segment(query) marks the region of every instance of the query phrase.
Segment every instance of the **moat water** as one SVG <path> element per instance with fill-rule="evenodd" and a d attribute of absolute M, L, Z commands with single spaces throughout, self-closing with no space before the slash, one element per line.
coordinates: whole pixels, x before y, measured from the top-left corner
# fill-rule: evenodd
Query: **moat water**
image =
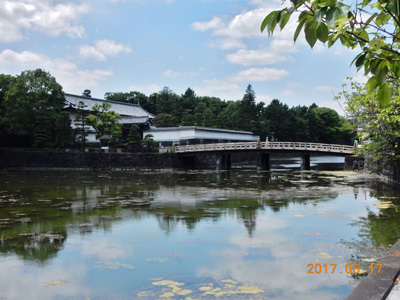
<path fill-rule="evenodd" d="M 259 172 L 255 170 L 197 171 L 154 173 L 38 172 L 0 172 L 0 299 L 209 299 L 343 299 L 396 241 L 400 231 L 400 191 L 393 186 L 378 181 L 373 177 L 355 172 L 282 170 L 291 167 L 292 162 L 279 162 L 271 172 Z M 325 163 L 322 158 L 314 166 Z"/>

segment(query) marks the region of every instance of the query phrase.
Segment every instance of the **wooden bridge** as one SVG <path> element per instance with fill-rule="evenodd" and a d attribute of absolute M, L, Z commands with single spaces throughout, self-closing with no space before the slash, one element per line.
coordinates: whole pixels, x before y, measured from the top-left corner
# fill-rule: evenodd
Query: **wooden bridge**
<path fill-rule="evenodd" d="M 224 143 L 202 144 L 178 146 L 175 146 L 175 153 L 205 152 L 208 151 L 227 151 L 250 150 L 283 150 L 302 151 L 319 152 L 340 154 L 347 155 L 353 154 L 353 146 L 333 144 L 310 143 L 300 142 L 240 142 L 236 143 Z"/>
<path fill-rule="evenodd" d="M 256 151 L 258 154 L 258 168 L 265 170 L 270 170 L 270 153 L 275 152 L 292 152 L 300 154 L 302 163 L 301 164 L 301 170 L 310 170 L 310 154 L 330 155 L 341 156 L 345 156 L 354 154 L 354 150 L 353 146 L 334 144 L 295 142 L 238 142 L 236 143 L 224 143 L 202 144 L 176 146 L 171 149 L 172 152 L 188 157 L 194 157 L 199 154 L 214 153 L 217 157 L 217 168 L 227 169 L 231 169 L 231 153 L 241 151 Z"/>

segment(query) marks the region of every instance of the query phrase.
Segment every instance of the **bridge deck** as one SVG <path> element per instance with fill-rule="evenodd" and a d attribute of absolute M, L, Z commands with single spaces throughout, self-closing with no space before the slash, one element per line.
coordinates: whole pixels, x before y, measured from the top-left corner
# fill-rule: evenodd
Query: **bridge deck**
<path fill-rule="evenodd" d="M 174 151 L 177 153 L 206 152 L 214 151 L 223 151 L 246 150 L 256 150 L 260 149 L 265 150 L 286 150 L 319 152 L 332 153 L 343 154 L 348 155 L 354 153 L 353 147 L 348 145 L 328 144 L 315 143 L 293 142 L 240 142 L 236 143 L 223 143 L 203 144 L 176 146 Z"/>

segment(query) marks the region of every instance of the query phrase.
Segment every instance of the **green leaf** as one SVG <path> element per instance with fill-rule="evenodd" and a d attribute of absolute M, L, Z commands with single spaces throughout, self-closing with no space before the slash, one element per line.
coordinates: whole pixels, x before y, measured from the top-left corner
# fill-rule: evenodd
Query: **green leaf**
<path fill-rule="evenodd" d="M 280 11 L 275 11 L 275 14 L 272 16 L 267 25 L 267 31 L 269 35 L 273 35 L 272 34 L 278 22 L 278 18 L 280 14 Z"/>
<path fill-rule="evenodd" d="M 381 84 L 382 83 L 383 83 L 388 72 L 388 68 L 387 67 L 382 60 L 382 63 L 379 64 L 376 70 L 375 75 L 377 82 Z"/>
<path fill-rule="evenodd" d="M 312 49 L 315 44 L 317 40 L 316 23 L 314 22 L 310 22 L 306 24 L 305 29 L 305 36 L 306 40 Z"/>
<path fill-rule="evenodd" d="M 328 41 L 329 35 L 329 31 L 327 26 L 323 23 L 321 23 L 317 28 L 317 36 L 320 41 L 324 43 L 327 41 Z"/>
<path fill-rule="evenodd" d="M 306 19 L 302 19 L 304 20 L 299 21 L 299 24 L 296 29 L 294 36 L 294 41 L 295 43 L 297 39 L 299 35 L 299 34 L 301 31 L 304 25 Z"/>
<path fill-rule="evenodd" d="M 374 38 L 374 39 L 370 41 L 370 46 L 373 51 L 376 51 L 380 49 L 383 45 L 383 40 L 379 38 Z"/>
<path fill-rule="evenodd" d="M 368 41 L 369 41 L 369 37 L 368 33 L 364 30 L 362 30 L 359 34 L 360 37 Z"/>
<path fill-rule="evenodd" d="M 378 93 L 378 100 L 381 105 L 382 106 L 386 106 L 390 103 L 391 99 L 391 89 L 389 85 L 385 83 L 380 86 Z"/>
<path fill-rule="evenodd" d="M 387 4 L 386 9 L 391 12 L 395 15 L 397 16 L 399 12 L 398 11 L 398 6 L 397 8 L 398 3 L 397 1 L 395 2 L 391 2 Z"/>
<path fill-rule="evenodd" d="M 326 14 L 326 22 L 329 28 L 336 28 L 336 22 L 341 16 L 341 10 L 337 7 L 336 7 L 328 10 Z"/>
<path fill-rule="evenodd" d="M 363 24 L 368 25 L 369 25 L 372 20 L 376 18 L 377 15 L 378 17 L 378 13 L 374 13 L 371 17 L 370 15 L 370 19 L 369 17 L 365 23 Z"/>
<path fill-rule="evenodd" d="M 362 67 L 366 56 L 366 53 L 362 53 L 357 59 L 355 62 L 355 65 L 358 70 Z"/>
<path fill-rule="evenodd" d="M 368 92 L 371 92 L 375 90 L 378 86 L 379 85 L 375 77 L 376 76 L 372 76 L 367 82 L 365 86 L 367 88 Z"/>
<path fill-rule="evenodd" d="M 368 5 L 372 0 L 363 0 L 362 7 L 364 7 Z"/>
<path fill-rule="evenodd" d="M 261 29 L 260 27 L 261 32 L 263 32 L 268 24 L 270 22 L 271 18 L 275 17 L 275 15 L 277 11 L 274 11 L 272 12 L 265 17 L 261 25 Z"/>
<path fill-rule="evenodd" d="M 350 12 L 350 8 L 349 6 L 339 2 L 338 5 L 339 9 L 340 8 L 342 15 L 347 17 L 349 12 Z"/>
<path fill-rule="evenodd" d="M 392 70 L 394 74 L 394 75 L 396 78 L 400 78 L 400 62 L 394 62 L 392 65 Z"/>
<path fill-rule="evenodd" d="M 388 14 L 384 12 L 380 13 L 382 14 L 379 14 L 375 21 L 378 26 L 380 26 L 386 23 L 390 18 L 391 17 L 390 14 Z"/>
<path fill-rule="evenodd" d="M 281 30 L 284 29 L 284 28 L 288 22 L 290 18 L 291 14 L 287 12 L 283 14 L 281 14 L 279 23 Z"/>
<path fill-rule="evenodd" d="M 324 17 L 326 13 L 327 8 L 325 7 L 318 9 L 315 11 L 315 15 L 314 17 L 317 24 L 319 26 L 323 20 Z"/>

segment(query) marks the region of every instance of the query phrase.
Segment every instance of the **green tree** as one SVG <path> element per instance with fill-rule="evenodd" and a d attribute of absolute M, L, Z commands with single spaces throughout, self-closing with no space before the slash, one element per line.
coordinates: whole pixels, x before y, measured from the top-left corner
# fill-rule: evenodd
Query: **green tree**
<path fill-rule="evenodd" d="M 5 113 L 5 106 L 4 102 L 6 97 L 7 91 L 8 91 L 12 81 L 16 78 L 10 75 L 0 74 L 0 134 L 2 134 L 6 133 L 7 129 L 7 125 Z"/>
<path fill-rule="evenodd" d="M 7 133 L 28 136 L 33 140 L 33 144 L 38 147 L 58 147 L 56 140 L 57 135 L 56 130 L 61 127 L 56 125 L 57 122 L 61 122 L 59 118 L 67 122 L 67 121 L 60 113 L 64 106 L 65 100 L 65 94 L 63 93 L 61 85 L 57 83 L 56 79 L 47 72 L 40 69 L 24 71 L 10 82 L 3 102 L 4 108 L 4 119 L 7 125 Z M 63 125 L 68 126 L 68 124 Z"/>
<path fill-rule="evenodd" d="M 339 140 L 345 140 L 346 143 L 351 143 L 350 135 L 350 131 L 346 133 L 345 125 L 344 127 L 345 122 L 344 118 L 339 116 L 335 110 L 329 108 L 321 107 L 317 107 L 310 110 L 308 115 L 309 123 L 313 125 L 310 128 L 310 136 L 312 142 L 327 143 L 338 143 Z"/>
<path fill-rule="evenodd" d="M 153 122 L 156 127 L 173 127 L 177 125 L 174 123 L 174 119 L 171 114 L 159 113 L 161 114 L 157 114 L 153 119 Z"/>
<path fill-rule="evenodd" d="M 65 148 L 73 146 L 74 143 L 73 134 L 71 127 L 71 121 L 69 113 L 66 111 L 61 111 L 56 118 L 55 127 L 55 131 L 54 129 L 55 135 L 54 137 L 55 141 L 55 146 L 59 148 Z"/>
<path fill-rule="evenodd" d="M 255 93 L 251 85 L 249 84 L 244 95 L 242 100 L 239 103 L 239 111 L 241 122 L 242 123 L 240 127 L 241 130 L 252 131 L 257 131 L 257 125 L 259 117 L 259 111 L 255 101 L 256 98 Z"/>
<path fill-rule="evenodd" d="M 215 117 L 211 109 L 207 107 L 204 110 L 203 115 L 203 119 L 202 126 L 209 127 L 214 127 L 215 125 Z"/>
<path fill-rule="evenodd" d="M 263 113 L 262 119 L 268 122 L 268 126 L 270 130 L 266 135 L 271 139 L 272 138 L 276 139 L 280 141 L 290 141 L 290 135 L 293 130 L 290 126 L 291 121 L 291 116 L 289 112 L 289 107 L 285 104 L 281 103 L 278 99 L 274 99 L 265 109 Z"/>
<path fill-rule="evenodd" d="M 188 110 L 186 110 L 183 114 L 181 122 L 182 127 L 183 126 L 193 126 L 195 125 L 195 121 L 194 116 L 192 111 Z"/>
<path fill-rule="evenodd" d="M 136 91 L 132 91 L 128 93 L 116 92 L 117 93 L 109 92 L 105 93 L 104 98 L 107 100 L 121 102 L 135 104 L 142 106 L 143 108 L 152 113 L 154 113 L 154 110 L 150 107 L 149 106 L 148 101 L 148 97 L 142 93 Z"/>
<path fill-rule="evenodd" d="M 124 144 L 122 134 L 122 130 L 121 126 L 117 127 L 116 127 L 112 133 L 111 137 L 108 143 L 111 147 L 116 148 L 122 148 L 122 147 Z"/>
<path fill-rule="evenodd" d="M 140 150 L 141 146 L 141 136 L 139 130 L 139 126 L 135 124 L 132 124 L 130 127 L 129 133 L 128 134 L 126 146 L 127 146 L 129 151 L 136 151 Z"/>
<path fill-rule="evenodd" d="M 153 140 L 154 136 L 150 134 L 147 134 L 142 141 L 142 145 L 145 151 L 152 152 L 154 151 L 157 146 L 157 142 Z"/>
<path fill-rule="evenodd" d="M 196 105 L 197 97 L 195 93 L 195 91 L 190 88 L 187 88 L 187 89 L 183 95 L 182 95 L 180 100 L 181 102 L 181 107 L 183 111 L 189 111 L 194 112 L 194 109 Z"/>
<path fill-rule="evenodd" d="M 266 31 L 270 36 L 274 32 L 277 26 L 282 30 L 295 12 L 299 12 L 298 17 L 298 25 L 294 35 L 294 41 L 296 41 L 300 32 L 304 29 L 305 37 L 309 45 L 313 47 L 318 40 L 323 43 L 328 43 L 329 48 L 339 40 L 343 46 L 352 49 L 359 47 L 362 51 L 354 58 L 353 62 L 358 69 L 364 69 L 365 74 L 371 76 L 366 85 L 367 91 L 371 93 L 378 88 L 377 96 L 381 105 L 386 105 L 390 100 L 391 96 L 390 85 L 385 81 L 388 77 L 400 79 L 400 40 L 399 36 L 400 24 L 400 8 L 398 0 L 366 0 L 354 2 L 350 5 L 343 1 L 331 1 L 291 0 L 289 6 L 279 10 L 273 11 L 267 15 L 261 25 L 261 31 Z"/>
<path fill-rule="evenodd" d="M 292 131 L 292 134 L 290 139 L 293 141 L 305 142 L 306 141 L 311 141 L 310 130 L 310 123 L 308 118 L 307 118 L 309 110 L 309 108 L 305 106 L 297 106 L 296 107 L 292 107 L 289 111 L 291 115 L 291 123 L 289 127 L 297 129 Z"/>
<path fill-rule="evenodd" d="M 93 106 L 93 114 L 91 114 L 87 117 L 87 121 L 88 125 L 92 126 L 96 133 L 96 139 L 104 136 L 110 136 L 116 131 L 121 128 L 121 123 L 120 125 L 119 121 L 122 117 L 114 111 L 110 111 L 111 105 L 105 102 L 100 105 Z"/>
<path fill-rule="evenodd" d="M 87 89 L 85 89 L 82 94 L 82 96 L 89 98 L 93 97 L 91 95 L 91 90 Z"/>
<path fill-rule="evenodd" d="M 89 128 L 87 119 L 88 113 L 86 109 L 88 105 L 85 105 L 83 101 L 79 101 L 77 107 L 76 115 L 74 121 L 74 123 L 76 127 L 75 131 L 77 136 L 76 141 L 80 148 L 84 150 L 88 141 L 87 137 L 88 135 Z"/>
<path fill-rule="evenodd" d="M 358 138 L 362 144 L 361 151 L 371 156 L 377 161 L 381 161 L 377 167 L 381 167 L 390 162 L 395 156 L 400 154 L 400 113 L 400 88 L 398 82 L 390 82 L 392 94 L 392 101 L 386 106 L 382 108 L 376 101 L 376 93 L 372 94 L 368 92 L 366 87 L 358 83 L 350 80 L 350 91 L 345 90 L 337 97 L 343 97 L 346 101 L 346 108 L 350 117 L 358 128 Z"/>

